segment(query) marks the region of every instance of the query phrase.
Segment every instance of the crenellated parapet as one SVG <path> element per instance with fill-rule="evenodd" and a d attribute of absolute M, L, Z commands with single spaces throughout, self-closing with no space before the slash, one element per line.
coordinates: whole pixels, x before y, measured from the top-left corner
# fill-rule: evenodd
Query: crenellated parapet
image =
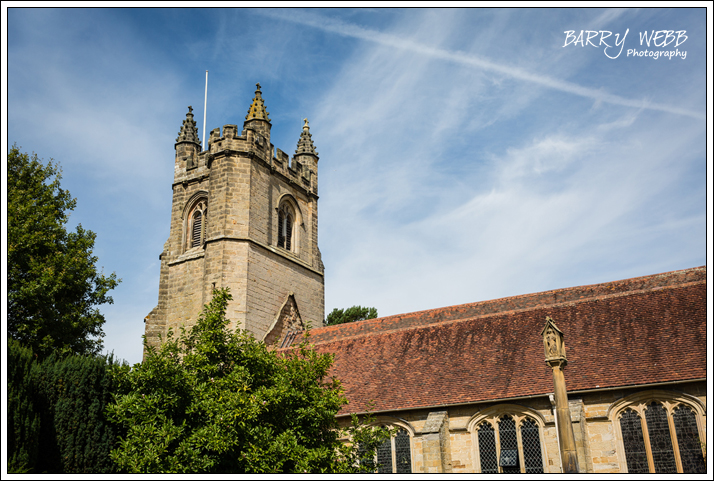
<path fill-rule="evenodd" d="M 291 159 L 287 153 L 270 143 L 270 120 L 261 95 L 259 83 L 258 88 L 250 107 L 242 130 L 239 135 L 237 124 L 228 124 L 210 131 L 205 152 L 201 150 L 191 106 L 182 126 L 176 144 L 176 159 L 174 184 L 185 183 L 199 180 L 208 176 L 213 160 L 228 155 L 239 155 L 249 157 L 267 166 L 273 174 L 281 177 L 285 181 L 303 191 L 308 195 L 317 196 L 317 164 L 319 159 L 312 140 L 307 118 L 300 135 L 294 155 Z"/>
<path fill-rule="evenodd" d="M 322 325 L 324 317 L 324 269 L 318 244 L 317 153 L 306 121 L 298 140 L 295 155 L 291 157 L 271 143 L 271 124 L 259 84 L 243 125 L 227 124 L 208 133 L 203 151 L 191 106 L 182 124 L 175 145 L 175 167 L 169 237 L 161 254 L 161 275 L 158 306 L 145 318 L 147 338 L 151 345 L 158 345 L 167 332 L 192 325 L 200 315 L 202 307 L 211 299 L 213 288 L 228 287 L 234 297 L 226 311 L 231 328 L 246 329 L 259 339 L 263 338 L 283 312 L 288 296 L 300 318 L 314 326 Z"/>

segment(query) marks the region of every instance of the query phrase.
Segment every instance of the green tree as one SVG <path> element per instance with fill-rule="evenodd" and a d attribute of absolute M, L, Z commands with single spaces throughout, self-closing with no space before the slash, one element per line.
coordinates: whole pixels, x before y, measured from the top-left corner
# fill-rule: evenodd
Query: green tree
<path fill-rule="evenodd" d="M 224 313 L 231 297 L 227 289 L 218 289 L 193 328 L 175 337 L 170 330 L 159 349 L 147 348 L 147 359 L 130 370 L 120 369 L 115 372 L 120 384 L 119 393 L 108 409 L 110 419 L 124 427 L 127 434 L 110 455 L 122 471 L 137 473 L 283 473 L 358 472 L 360 458 L 373 460 L 376 449 L 390 434 L 387 429 L 364 427 L 355 419 L 348 431 L 340 430 L 335 416 L 346 402 L 339 381 L 327 376 L 334 357 L 329 354 L 317 354 L 304 340 L 298 348 L 281 352 L 271 351 L 244 331 L 232 332 Z M 342 443 L 343 436 L 350 436 L 354 443 Z M 364 469 L 375 470 L 371 463 Z"/>
<path fill-rule="evenodd" d="M 378 317 L 377 308 L 371 307 L 372 308 L 357 306 L 353 306 L 346 309 L 341 309 L 335 308 L 327 317 L 325 321 L 325 326 L 329 326 L 351 322 L 359 321 L 376 318 Z"/>
<path fill-rule="evenodd" d="M 37 461 L 39 452 L 40 432 L 40 415 L 36 390 L 31 373 L 35 359 L 31 350 L 22 346 L 16 341 L 9 338 L 7 356 L 7 397 L 8 401 L 7 422 L 7 441 L 8 445 L 7 460 L 9 472 L 26 472 L 33 468 Z"/>
<path fill-rule="evenodd" d="M 8 156 L 8 334 L 43 358 L 51 352 L 89 354 L 101 352 L 104 318 L 96 306 L 114 301 L 106 294 L 120 282 L 114 273 L 107 277 L 97 271 L 95 264 L 98 260 L 92 253 L 96 234 L 77 225 L 76 232 L 68 232 L 65 227 L 69 211 L 74 209 L 76 202 L 67 191 L 60 187 L 61 172 L 59 167 L 50 160 L 46 166 L 34 153 L 32 157 L 13 146 Z"/>
<path fill-rule="evenodd" d="M 108 454 L 116 443 L 116 426 L 109 423 L 106 417 L 106 404 L 111 400 L 114 387 L 110 369 L 120 368 L 111 357 L 52 354 L 41 361 L 30 349 L 22 346 L 18 341 L 8 339 L 8 470 L 12 472 L 51 473 L 107 473 L 116 470 Z"/>

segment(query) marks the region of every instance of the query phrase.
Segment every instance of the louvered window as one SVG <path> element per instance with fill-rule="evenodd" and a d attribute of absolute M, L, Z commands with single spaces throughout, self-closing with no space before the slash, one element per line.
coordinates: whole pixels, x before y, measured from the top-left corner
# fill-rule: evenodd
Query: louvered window
<path fill-rule="evenodd" d="M 194 213 L 192 225 L 191 242 L 191 247 L 195 247 L 201 245 L 202 220 L 202 213 L 199 211 Z"/>
<path fill-rule="evenodd" d="M 185 249 L 189 249 L 203 245 L 205 239 L 205 235 L 207 224 L 207 202 L 205 198 L 195 203 L 189 212 L 186 222 L 185 231 Z"/>
<path fill-rule="evenodd" d="M 619 421 L 628 473 L 707 473 L 697 424 L 696 415 L 692 409 L 679 403 L 673 410 L 670 404 L 653 401 L 635 408 L 628 408 L 622 411 Z M 642 435 L 646 428 L 647 436 Z"/>
<path fill-rule="evenodd" d="M 292 252 L 293 244 L 294 216 L 291 208 L 287 203 L 283 203 L 278 211 L 278 246 Z"/>
<path fill-rule="evenodd" d="M 293 227 L 293 221 L 292 216 L 288 213 L 285 217 L 285 246 L 286 250 L 291 250 L 292 233 Z"/>
<path fill-rule="evenodd" d="M 485 420 L 479 424 L 476 431 L 480 469 L 480 473 L 544 473 L 539 425 L 532 419 L 524 416 L 507 414 Z"/>
<path fill-rule="evenodd" d="M 285 223 L 285 214 L 283 210 L 284 209 L 280 209 L 278 213 L 278 247 L 285 248 L 285 233 L 284 235 L 285 229 L 284 225 Z"/>

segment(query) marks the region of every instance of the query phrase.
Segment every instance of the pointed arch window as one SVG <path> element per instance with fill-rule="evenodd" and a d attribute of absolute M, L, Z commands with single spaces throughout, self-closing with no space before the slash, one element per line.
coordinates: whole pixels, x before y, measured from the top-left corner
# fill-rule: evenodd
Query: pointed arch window
<path fill-rule="evenodd" d="M 204 245 L 205 240 L 207 213 L 207 199 L 199 199 L 190 210 L 187 217 L 185 233 L 185 248 L 186 250 Z"/>
<path fill-rule="evenodd" d="M 707 473 L 701 442 L 702 437 L 700 432 L 701 414 L 694 404 L 690 404 L 683 399 L 669 399 L 654 395 L 648 396 L 644 393 L 629 401 L 620 403 L 615 412 L 615 418 L 623 448 L 627 472 L 632 473 Z"/>
<path fill-rule="evenodd" d="M 379 465 L 377 473 L 412 473 L 411 438 L 409 432 L 403 427 L 397 426 L 396 434 L 389 439 L 385 440 L 381 445 L 377 447 L 376 460 Z"/>
<path fill-rule="evenodd" d="M 476 441 L 476 462 L 479 472 L 492 474 L 499 473 L 544 473 L 541 437 L 541 429 L 536 421 L 528 416 L 512 413 L 505 413 L 484 418 L 478 422 L 475 429 Z"/>
<path fill-rule="evenodd" d="M 291 205 L 287 202 L 283 202 L 278 210 L 278 246 L 289 251 L 294 251 L 295 244 L 294 240 L 295 222 L 295 214 Z"/>

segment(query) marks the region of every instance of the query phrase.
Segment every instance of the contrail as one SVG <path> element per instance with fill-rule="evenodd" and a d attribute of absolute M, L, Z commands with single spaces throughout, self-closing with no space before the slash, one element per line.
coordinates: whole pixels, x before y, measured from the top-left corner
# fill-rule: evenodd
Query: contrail
<path fill-rule="evenodd" d="M 545 87 L 611 104 L 642 109 L 656 110 L 701 119 L 705 119 L 704 114 L 688 110 L 652 102 L 644 99 L 640 100 L 630 99 L 572 83 L 529 72 L 519 68 L 500 64 L 469 54 L 457 51 L 451 51 L 433 47 L 392 35 L 350 24 L 334 18 L 306 14 L 300 11 L 290 10 L 289 15 L 282 11 L 270 9 L 258 11 L 262 15 L 311 27 L 343 36 L 361 39 L 382 45 L 419 53 L 427 56 L 502 74 L 512 78 L 540 85 Z"/>

